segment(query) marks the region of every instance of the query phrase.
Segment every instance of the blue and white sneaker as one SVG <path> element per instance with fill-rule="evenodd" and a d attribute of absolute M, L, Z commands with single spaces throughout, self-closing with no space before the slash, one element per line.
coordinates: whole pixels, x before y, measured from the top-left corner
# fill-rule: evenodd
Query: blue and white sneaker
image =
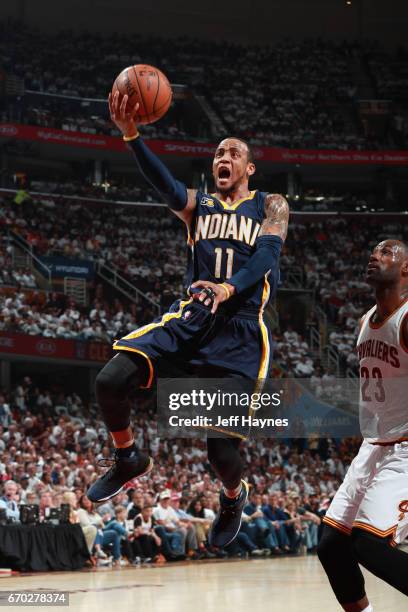
<path fill-rule="evenodd" d="M 151 457 L 140 452 L 136 449 L 128 455 L 121 454 L 120 449 L 116 449 L 112 459 L 102 460 L 100 464 L 111 466 L 109 470 L 93 483 L 86 493 L 88 498 L 95 503 L 106 501 L 119 493 L 123 488 L 125 484 L 131 480 L 145 475 L 149 473 L 153 466 L 153 461 Z"/>

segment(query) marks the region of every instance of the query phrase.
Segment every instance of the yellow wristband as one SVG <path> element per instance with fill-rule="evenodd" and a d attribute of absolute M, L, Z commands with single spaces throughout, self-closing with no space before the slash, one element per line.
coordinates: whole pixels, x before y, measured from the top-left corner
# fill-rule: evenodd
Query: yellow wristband
<path fill-rule="evenodd" d="M 231 295 L 229 288 L 223 283 L 219 284 L 219 286 L 223 288 L 225 291 L 227 295 L 227 299 L 229 299 Z"/>
<path fill-rule="evenodd" d="M 139 137 L 140 134 L 137 132 L 135 135 L 131 136 L 123 136 L 123 140 L 126 142 L 132 141 Z"/>

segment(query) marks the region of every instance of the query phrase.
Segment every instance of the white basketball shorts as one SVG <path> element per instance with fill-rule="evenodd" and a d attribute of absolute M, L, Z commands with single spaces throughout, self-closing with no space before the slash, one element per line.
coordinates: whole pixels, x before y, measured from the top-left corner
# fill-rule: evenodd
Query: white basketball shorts
<path fill-rule="evenodd" d="M 391 541 L 394 545 L 403 541 L 408 535 L 408 441 L 385 446 L 377 445 L 364 441 L 357 455 L 354 459 L 324 518 L 324 522 L 350 535 L 352 527 L 358 527 L 381 537 L 392 536 Z"/>

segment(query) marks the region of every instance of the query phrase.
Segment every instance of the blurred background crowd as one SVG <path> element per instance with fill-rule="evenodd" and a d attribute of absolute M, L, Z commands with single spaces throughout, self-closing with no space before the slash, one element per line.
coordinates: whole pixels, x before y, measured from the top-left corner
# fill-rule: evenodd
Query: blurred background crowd
<path fill-rule="evenodd" d="M 238 540 L 224 550 L 209 548 L 206 534 L 218 508 L 220 484 L 212 472 L 207 460 L 205 440 L 165 439 L 158 436 L 156 423 L 149 400 L 138 400 L 134 426 L 137 445 L 149 450 L 155 461 L 155 468 L 149 477 L 128 484 L 127 489 L 107 502 L 95 507 L 86 497 L 87 487 L 105 470 L 111 456 L 110 440 L 93 404 L 87 404 L 76 394 L 66 395 L 57 387 L 41 388 L 32 378 L 26 377 L 10 392 L 1 391 L 0 400 L 0 477 L 3 490 L 0 505 L 9 519 L 20 521 L 20 504 L 39 504 L 41 522 L 49 520 L 51 509 L 70 504 L 70 522 L 81 524 L 94 563 L 101 565 L 117 565 L 227 557 L 265 557 L 288 554 L 314 553 L 319 535 L 321 520 L 359 445 L 357 439 L 335 440 L 331 438 L 311 441 L 303 439 L 253 441 L 243 445 L 242 452 L 246 467 L 245 476 L 250 484 L 250 494 Z"/>
<path fill-rule="evenodd" d="M 113 135 L 115 131 L 106 114 L 106 106 L 98 106 L 94 100 L 105 100 L 112 85 L 112 75 L 118 74 L 125 66 L 144 62 L 161 68 L 173 83 L 185 85 L 197 96 L 204 96 L 219 120 L 217 131 L 219 138 L 232 131 L 258 145 L 298 148 L 357 149 L 403 148 L 408 134 L 406 107 L 407 74 L 406 69 L 407 53 L 402 47 L 391 53 L 376 41 L 335 43 L 325 40 L 286 41 L 270 46 L 244 46 L 223 41 L 210 44 L 188 37 L 170 40 L 156 36 L 130 35 L 105 35 L 65 31 L 47 34 L 20 24 L 14 29 L 3 23 L 0 47 L 4 70 L 17 79 L 24 79 L 25 89 L 32 95 L 19 98 L 3 108 L 3 119 L 72 131 Z M 153 138 L 191 139 L 198 136 L 202 139 L 212 139 L 211 126 L 208 121 L 188 121 L 182 101 L 160 122 L 146 128 L 145 134 Z M 360 118 L 354 104 L 358 97 L 362 74 L 370 91 L 369 99 L 394 100 L 391 116 L 385 128 L 372 130 Z M 64 71 L 59 70 L 64 57 Z"/>

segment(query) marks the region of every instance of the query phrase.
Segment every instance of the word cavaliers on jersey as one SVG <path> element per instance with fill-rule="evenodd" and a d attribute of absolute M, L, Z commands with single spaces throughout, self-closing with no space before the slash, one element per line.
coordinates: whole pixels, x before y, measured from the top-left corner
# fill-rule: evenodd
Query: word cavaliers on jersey
<path fill-rule="evenodd" d="M 402 336 L 402 323 L 408 315 L 408 298 L 398 308 L 381 323 L 374 323 L 373 318 L 376 311 L 376 305 L 364 315 L 361 328 L 357 342 L 357 350 L 360 366 L 360 424 L 363 436 L 370 442 L 386 442 L 408 437 L 407 383 L 408 371 L 408 348 L 404 343 Z"/>

